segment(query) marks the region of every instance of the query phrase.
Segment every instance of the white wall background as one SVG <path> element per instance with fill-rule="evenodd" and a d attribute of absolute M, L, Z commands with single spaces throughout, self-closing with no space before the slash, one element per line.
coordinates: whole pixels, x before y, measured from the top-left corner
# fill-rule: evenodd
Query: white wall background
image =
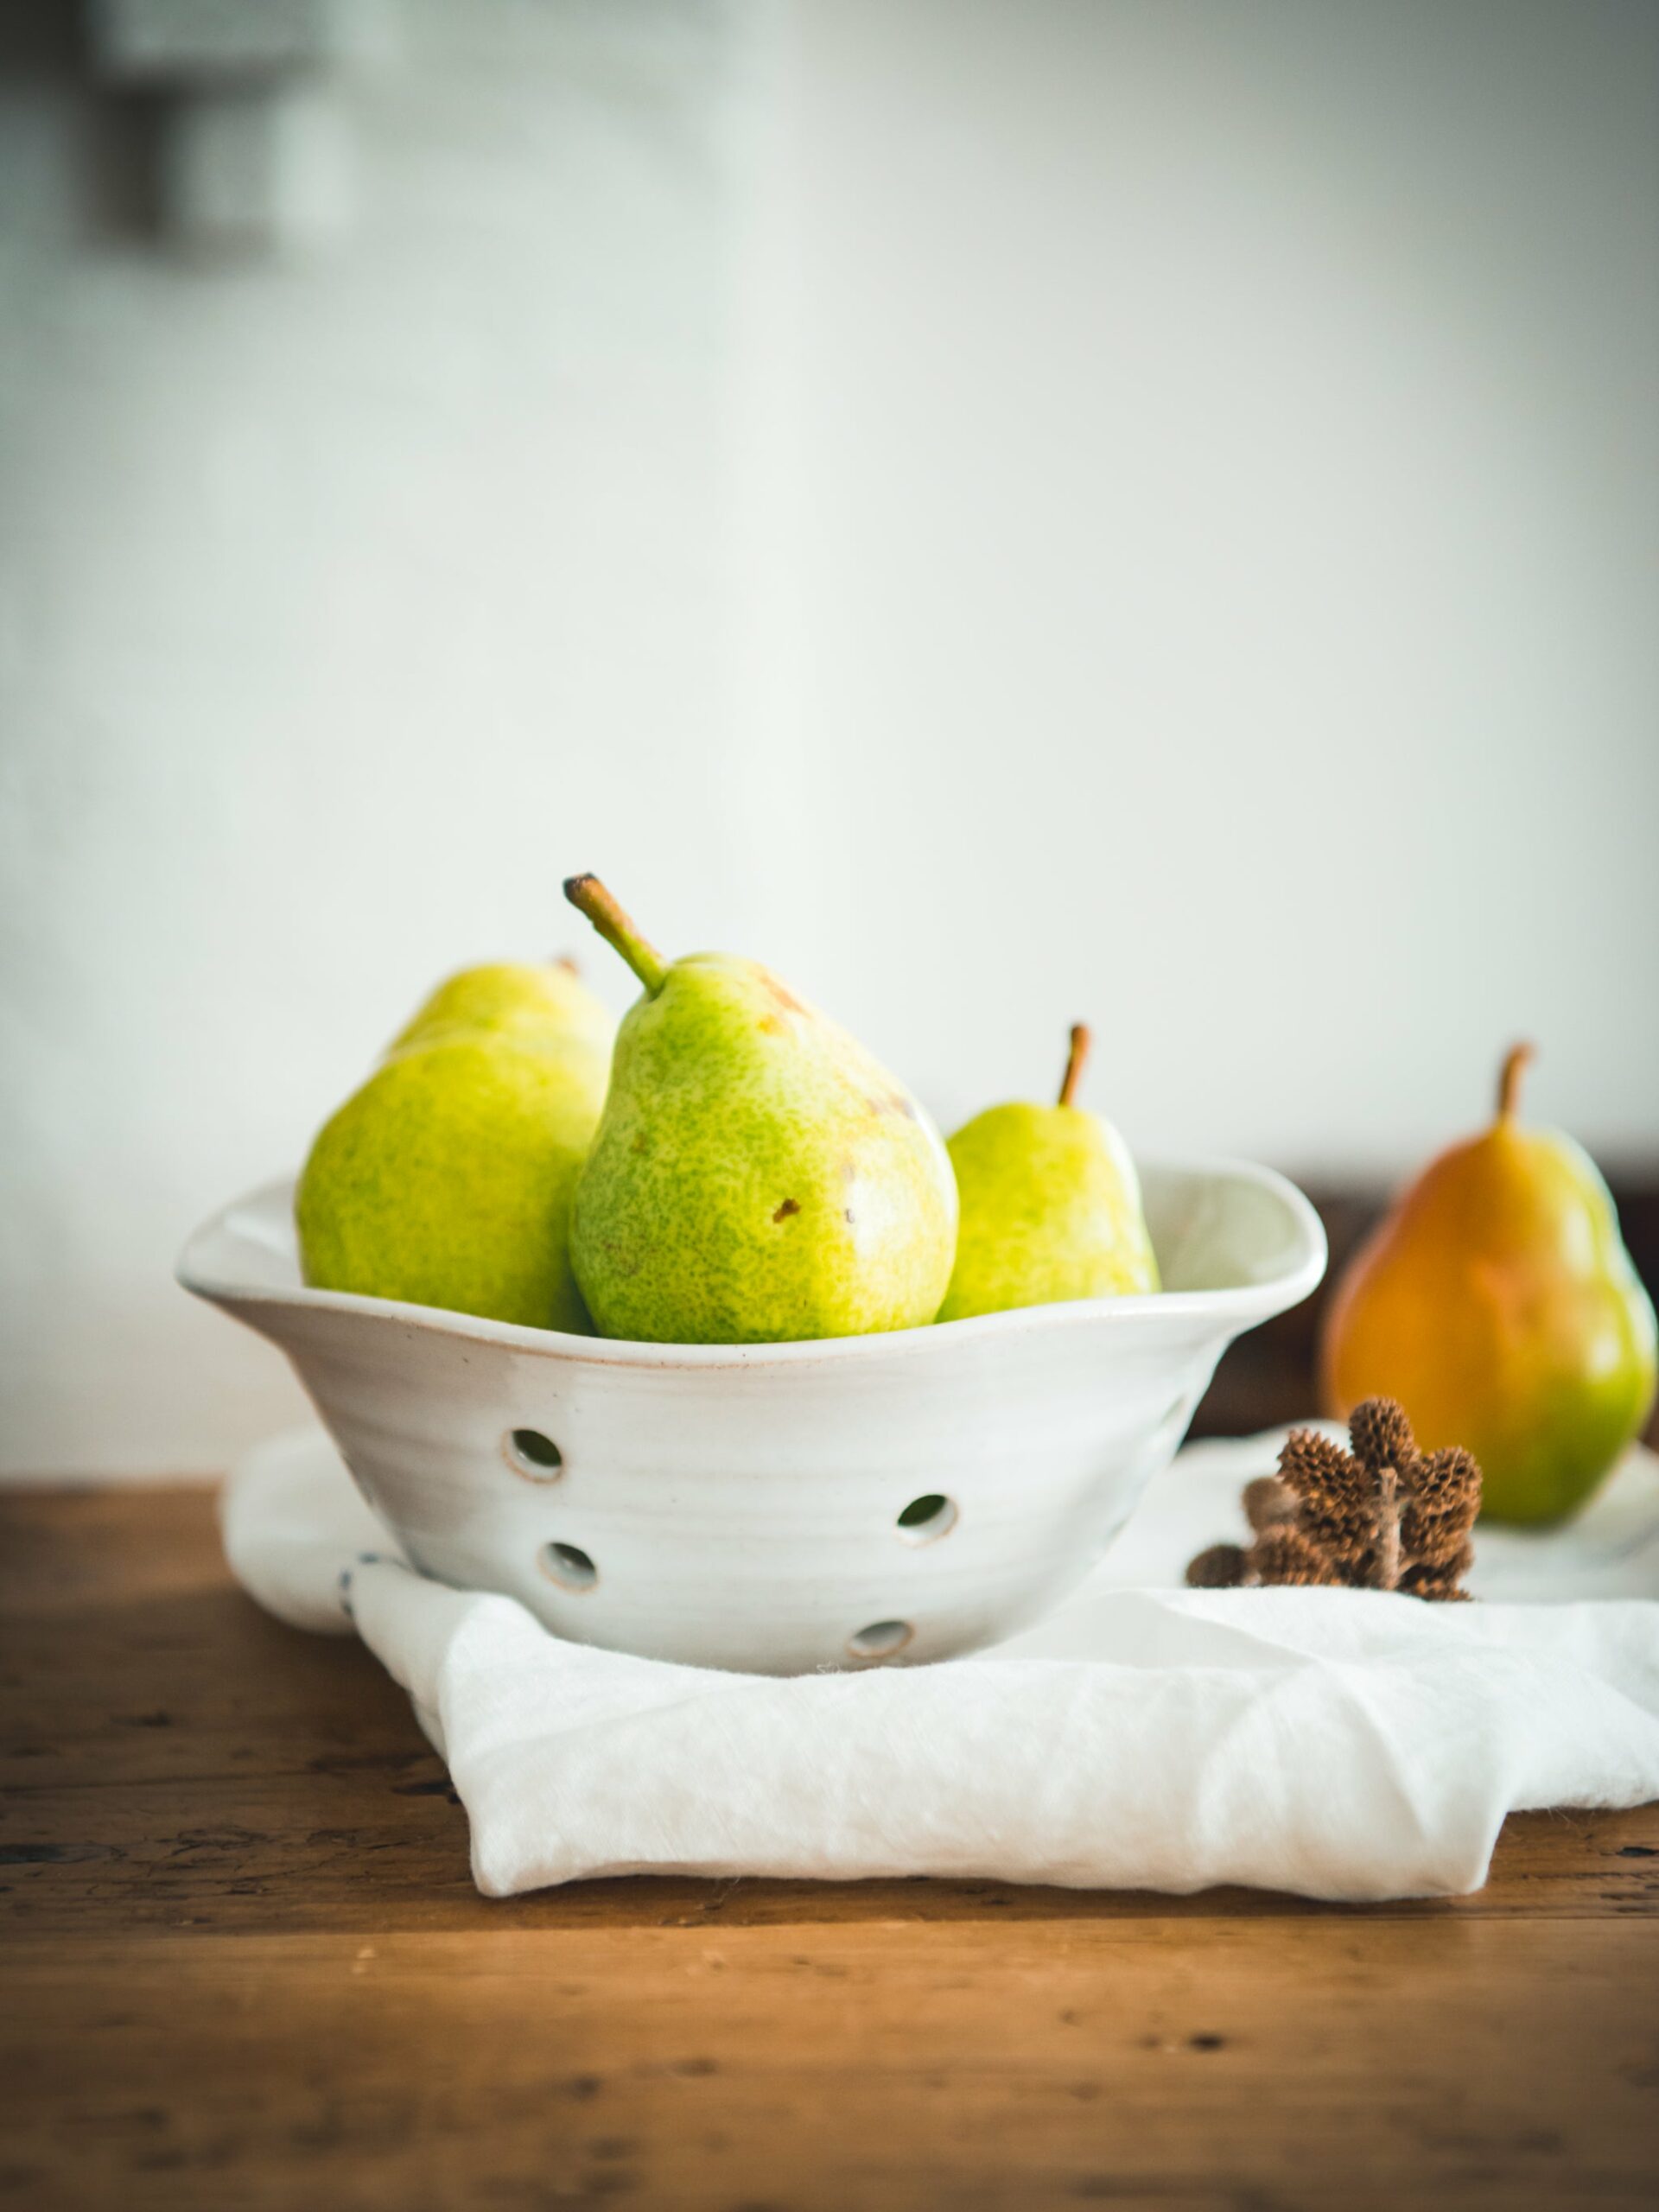
<path fill-rule="evenodd" d="M 1614 1154 L 1658 1145 L 1659 821 L 1659 10 L 1551 0 L 823 0 L 799 11 L 804 801 L 824 931 L 802 926 L 798 957 L 954 1110 L 1050 1077 L 1064 1020 L 1087 1012 L 1106 1033 L 1096 1087 L 1141 1145 L 1233 1147 L 1292 1163 L 1398 1167 L 1478 1111 L 1502 1039 L 1538 1034 L 1537 1105 Z"/>
<path fill-rule="evenodd" d="M 403 61 L 353 92 L 362 215 L 330 257 L 292 266 L 205 270 L 100 233 L 85 213 L 88 105 L 67 76 L 22 73 L 0 84 L 0 746 L 3 746 L 3 1456 L 14 1471 L 210 1467 L 296 1403 L 274 1355 L 170 1287 L 171 1255 L 196 1216 L 288 1160 L 433 975 L 471 956 L 567 944 L 558 878 L 598 867 L 668 947 L 719 942 L 765 953 L 882 1051 L 950 1118 L 1055 1079 L 1065 1021 L 1087 1014 L 1103 1033 L 1094 1094 L 1144 1150 L 1215 1145 L 1301 1166 L 1395 1170 L 1478 1113 L 1501 1043 L 1538 1034 L 1537 1106 L 1614 1158 L 1659 1151 L 1659 753 L 1654 617 L 1659 564 L 1659 13 L 1639 0 L 406 0 Z"/>

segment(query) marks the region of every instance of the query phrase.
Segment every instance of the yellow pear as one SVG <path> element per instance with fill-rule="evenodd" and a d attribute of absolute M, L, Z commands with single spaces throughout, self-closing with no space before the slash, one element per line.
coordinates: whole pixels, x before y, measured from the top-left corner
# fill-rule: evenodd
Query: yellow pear
<path fill-rule="evenodd" d="M 954 1269 L 940 1321 L 1048 1303 L 1154 1292 L 1160 1287 L 1157 1263 L 1142 1216 L 1138 1179 L 1131 1157 L 1113 1125 L 1073 1103 L 1090 1039 L 1087 1027 L 1072 1027 L 1066 1069 L 1056 1104 L 1016 1102 L 989 1108 L 967 1122 L 948 1142 L 960 1197 L 960 1224 Z"/>
<path fill-rule="evenodd" d="M 1519 1082 L 1533 1048 L 1518 1045 L 1503 1063 L 1496 1117 L 1487 1130 L 1441 1153 L 1401 1196 L 1344 1274 L 1325 1325 L 1321 1367 L 1327 1408 L 1342 1417 L 1368 1396 L 1389 1395 L 1401 1402 L 1424 1449 L 1463 1445 L 1479 1460 L 1484 1477 L 1484 1510 L 1493 1518 L 1527 1523 L 1557 1520 L 1585 1502 L 1648 1418 L 1656 1392 L 1656 1314 L 1621 1240 L 1611 1197 L 1590 1158 L 1566 1135 L 1523 1126 L 1517 1116 Z"/>
<path fill-rule="evenodd" d="M 439 987 L 395 1041 L 385 1058 L 316 1135 L 296 1192 L 296 1215 L 303 1276 L 313 1286 L 448 1309 L 526 1325 L 589 1334 L 592 1325 L 572 1273 L 569 1245 L 570 1198 L 605 1102 L 613 1026 L 607 1009 L 579 982 L 570 963 L 536 966 L 502 963 L 464 970 Z"/>

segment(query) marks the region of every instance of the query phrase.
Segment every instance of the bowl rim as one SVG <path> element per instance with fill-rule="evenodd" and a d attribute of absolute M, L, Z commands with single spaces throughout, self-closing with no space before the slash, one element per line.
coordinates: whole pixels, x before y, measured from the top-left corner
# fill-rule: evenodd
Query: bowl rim
<path fill-rule="evenodd" d="M 252 1283 L 226 1276 L 208 1263 L 209 1246 L 238 1235 L 232 1218 L 294 1191 L 296 1176 L 272 1178 L 214 1211 L 188 1237 L 175 1266 L 177 1282 L 193 1294 L 225 1307 L 278 1307 L 379 1319 L 440 1336 L 492 1344 L 522 1353 L 622 1367 L 765 1368 L 802 1362 L 904 1357 L 948 1340 L 959 1343 L 1021 1332 L 1108 1326 L 1122 1330 L 1151 1320 L 1202 1320 L 1233 1335 L 1300 1302 L 1321 1281 L 1328 1256 L 1325 1229 L 1312 1203 L 1288 1178 L 1265 1166 L 1239 1158 L 1147 1157 L 1141 1172 L 1251 1185 L 1279 1200 L 1293 1228 L 1290 1265 L 1255 1282 L 1211 1289 L 1127 1294 L 1111 1298 L 1055 1302 L 893 1331 L 828 1338 L 741 1344 L 679 1344 L 601 1338 L 504 1322 L 405 1301 L 296 1285 Z"/>

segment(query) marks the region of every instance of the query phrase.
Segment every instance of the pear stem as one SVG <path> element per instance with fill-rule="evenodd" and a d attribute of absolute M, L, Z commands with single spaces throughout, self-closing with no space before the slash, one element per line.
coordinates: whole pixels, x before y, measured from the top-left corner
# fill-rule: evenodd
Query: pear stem
<path fill-rule="evenodd" d="M 1520 1084 L 1525 1071 L 1535 1057 L 1536 1048 L 1529 1042 L 1522 1041 L 1513 1046 L 1504 1058 L 1500 1077 L 1497 1101 L 1497 1116 L 1501 1121 L 1509 1121 L 1514 1117 L 1518 1105 Z"/>
<path fill-rule="evenodd" d="M 1058 1102 L 1063 1107 L 1070 1107 L 1073 1103 L 1074 1096 L 1091 1043 L 1090 1031 L 1084 1024 L 1075 1024 L 1070 1029 L 1070 1048 Z"/>
<path fill-rule="evenodd" d="M 594 875 L 584 874 L 566 880 L 563 887 L 568 900 L 588 918 L 600 935 L 617 950 L 636 974 L 648 994 L 654 996 L 660 989 L 667 974 L 667 965 L 602 883 Z"/>

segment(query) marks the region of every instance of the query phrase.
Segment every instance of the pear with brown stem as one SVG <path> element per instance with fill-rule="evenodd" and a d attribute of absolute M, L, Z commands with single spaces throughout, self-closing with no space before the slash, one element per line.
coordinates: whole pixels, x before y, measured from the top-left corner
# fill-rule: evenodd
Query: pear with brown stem
<path fill-rule="evenodd" d="M 567 882 L 565 893 L 631 966 L 644 989 L 620 1027 L 609 1094 L 593 1149 L 577 1183 L 572 1217 L 572 1256 L 578 1281 L 602 1334 L 657 1343 L 732 1344 L 797 1341 L 912 1328 L 932 1321 L 948 1283 L 957 1235 L 957 1192 L 941 1140 L 918 1101 L 857 1042 L 755 961 L 721 953 L 694 953 L 668 963 L 593 876 Z"/>
<path fill-rule="evenodd" d="M 1074 1103 L 1090 1038 L 1086 1027 L 1072 1027 L 1065 1071 L 1056 1104 L 1007 1103 L 982 1112 L 957 1133 L 947 1147 L 957 1174 L 961 1211 L 956 1266 L 939 1320 L 1055 1302 L 1154 1292 L 1160 1288 L 1157 1264 L 1142 1214 L 1138 1179 L 1129 1152 L 1111 1124 Z"/>
<path fill-rule="evenodd" d="M 1505 1057 L 1491 1125 L 1440 1154 L 1406 1190 L 1351 1264 L 1334 1296 L 1323 1333 L 1323 1380 L 1328 1410 L 1344 1416 L 1363 1400 L 1384 1395 L 1399 1401 L 1426 1450 L 1465 1446 L 1484 1472 L 1483 1512 L 1496 1519 L 1537 1523 L 1560 1518 L 1586 1501 L 1644 1422 L 1655 1400 L 1656 1314 L 1622 1242 L 1612 1200 L 1593 1162 L 1569 1136 L 1520 1120 L 1519 1087 L 1534 1048 L 1519 1044 Z"/>

